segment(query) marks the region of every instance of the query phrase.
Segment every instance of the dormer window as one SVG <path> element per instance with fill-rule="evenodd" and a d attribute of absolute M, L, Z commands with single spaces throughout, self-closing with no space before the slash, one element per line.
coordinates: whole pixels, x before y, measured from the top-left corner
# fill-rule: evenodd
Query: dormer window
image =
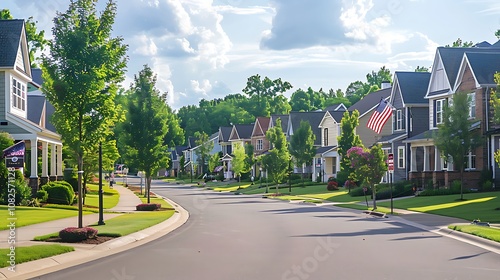
<path fill-rule="evenodd" d="M 12 78 L 12 88 L 11 103 L 12 107 L 23 111 L 26 111 L 26 85 L 15 78 Z"/>

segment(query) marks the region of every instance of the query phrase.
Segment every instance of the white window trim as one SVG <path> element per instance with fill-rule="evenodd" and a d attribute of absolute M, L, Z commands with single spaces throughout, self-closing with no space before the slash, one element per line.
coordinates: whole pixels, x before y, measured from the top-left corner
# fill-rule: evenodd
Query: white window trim
<path fill-rule="evenodd" d="M 10 105 L 12 109 L 22 112 L 26 112 L 26 108 L 27 102 L 26 100 L 27 96 L 27 85 L 19 79 L 15 77 L 11 77 L 11 85 L 10 89 L 11 99 Z M 20 84 L 21 88 L 20 87 L 21 95 L 18 95 L 14 93 L 14 88 L 16 88 L 16 92 L 18 89 L 16 84 Z M 21 101 L 21 106 L 17 103 L 18 99 Z M 14 104 L 17 104 L 17 106 L 14 106 Z"/>
<path fill-rule="evenodd" d="M 475 160 L 476 160 L 476 154 L 472 152 L 469 152 L 466 156 L 467 161 L 466 166 L 470 166 L 466 168 L 463 170 L 469 171 L 476 170 L 476 164 L 477 164 Z M 472 166 L 473 161 L 474 163 L 474 167 L 469 167 Z"/>
<path fill-rule="evenodd" d="M 402 169 L 405 168 L 405 146 L 398 146 L 397 151 L 398 149 L 398 164 L 397 162 L 398 169 Z M 402 153 L 399 152 L 402 151 Z M 401 160 L 402 158 L 402 162 Z"/>
<path fill-rule="evenodd" d="M 257 139 L 256 144 L 256 150 L 260 151 L 263 150 L 263 139 Z"/>
<path fill-rule="evenodd" d="M 435 109 L 436 113 L 434 117 L 436 118 L 436 125 L 444 123 L 443 122 L 443 115 L 444 109 L 445 99 L 439 99 L 437 100 L 436 101 L 436 107 Z M 440 109 L 438 112 L 437 106 L 439 102 L 440 104 Z M 439 113 L 441 117 L 440 119 L 442 120 L 438 120 L 438 113 Z"/>
<path fill-rule="evenodd" d="M 468 116 L 469 114 L 469 119 L 473 119 L 476 117 L 475 114 L 476 107 L 475 92 L 470 92 L 472 93 L 468 93 L 467 96 L 469 103 L 469 111 Z M 472 115 L 473 114 L 475 115 Z"/>
<path fill-rule="evenodd" d="M 401 109 L 398 109 L 396 112 L 396 129 L 397 131 L 402 130 L 403 114 Z"/>

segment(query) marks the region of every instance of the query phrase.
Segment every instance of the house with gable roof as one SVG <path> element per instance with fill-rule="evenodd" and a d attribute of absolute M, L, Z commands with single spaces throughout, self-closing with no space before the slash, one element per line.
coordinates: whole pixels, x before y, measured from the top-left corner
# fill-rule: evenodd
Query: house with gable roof
<path fill-rule="evenodd" d="M 42 85 L 42 80 L 34 81 L 30 64 L 29 53 L 24 20 L 0 20 L 0 87 L 3 91 L 3 98 L 0 98 L 0 130 L 8 133 L 14 138 L 15 142 L 24 141 L 26 145 L 25 164 L 29 178 L 29 184 L 34 192 L 40 186 L 51 180 L 57 180 L 63 176 L 62 145 L 61 137 L 50 123 L 50 119 L 53 108 L 47 101 L 39 89 Z M 40 157 L 42 163 L 40 171 L 38 168 L 38 161 Z"/>
<path fill-rule="evenodd" d="M 393 181 L 408 180 L 408 173 L 412 164 L 415 170 L 423 170 L 423 157 L 427 155 L 425 150 L 416 148 L 410 151 L 410 145 L 403 141 L 428 130 L 428 118 L 429 116 L 428 101 L 424 98 L 426 93 L 431 74 L 427 72 L 408 72 L 396 71 L 394 74 L 394 79 L 389 102 L 393 108 L 392 120 L 389 124 L 393 133 L 382 137 L 376 142 L 381 144 L 386 154 L 392 153 L 394 157 L 394 162 Z M 388 182 L 388 173 L 382 181 Z"/>
<path fill-rule="evenodd" d="M 348 111 L 352 112 L 357 109 L 359 113 L 359 124 L 356 129 L 356 133 L 360 138 L 362 142 L 365 147 L 370 147 L 374 144 L 384 136 L 392 134 L 392 127 L 389 121 L 384 125 L 380 134 L 375 133 L 372 129 L 368 128 L 367 125 L 368 121 L 381 100 L 388 100 L 390 96 L 392 89 L 389 83 L 382 83 L 382 89 L 368 94 L 361 99 L 357 102 L 348 108 Z"/>
<path fill-rule="evenodd" d="M 454 92 L 468 92 L 470 100 L 470 108 L 468 114 L 470 118 L 476 120 L 470 129 L 478 129 L 482 135 L 491 133 L 487 143 L 471 152 L 464 160 L 466 164 L 465 185 L 471 187 L 479 186 L 480 170 L 492 170 L 494 166 L 492 156 L 496 147 L 494 140 L 493 124 L 490 109 L 490 91 L 496 87 L 493 79 L 495 64 L 485 59 L 493 59 L 493 53 L 500 53 L 498 42 L 493 45 L 483 43 L 474 47 L 468 48 L 437 47 L 427 92 L 425 97 L 429 103 L 429 130 L 404 141 L 410 143 L 412 151 L 421 146 L 425 152 L 423 167 L 423 171 L 415 171 L 413 154 L 411 160 L 410 179 L 420 186 L 431 184 L 435 187 L 450 186 L 451 182 L 460 178 L 459 172 L 454 169 L 453 162 L 439 151 L 432 138 L 432 134 L 443 121 L 443 110 L 447 102 L 452 99 Z M 486 56 L 477 55 L 474 53 L 482 53 Z"/>
<path fill-rule="evenodd" d="M 270 146 L 270 142 L 266 138 L 266 133 L 269 128 L 270 124 L 270 117 L 257 117 L 252 131 L 251 138 L 251 144 L 254 148 L 254 156 L 257 157 L 261 155 L 265 152 L 269 150 Z"/>

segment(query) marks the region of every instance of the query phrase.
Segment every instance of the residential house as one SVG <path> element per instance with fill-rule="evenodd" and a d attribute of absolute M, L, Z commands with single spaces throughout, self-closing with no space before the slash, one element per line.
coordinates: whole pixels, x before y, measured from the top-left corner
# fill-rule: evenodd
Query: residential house
<path fill-rule="evenodd" d="M 425 98 L 429 101 L 429 131 L 419 134 L 405 141 L 411 145 L 412 151 L 421 147 L 424 151 L 423 171 L 418 171 L 416 164 L 416 155 L 412 154 L 410 174 L 410 179 L 420 186 L 432 184 L 434 187 L 449 186 L 452 181 L 460 179 L 459 172 L 454 169 L 453 164 L 449 159 L 445 160 L 446 156 L 442 154 L 434 144 L 432 134 L 443 121 L 443 109 L 445 105 L 453 96 L 455 92 L 468 92 L 470 99 L 470 112 L 464 112 L 477 121 L 471 129 L 480 129 L 480 134 L 490 133 L 489 142 L 473 151 L 464 159 L 466 163 L 466 179 L 464 183 L 470 187 L 477 187 L 481 170 L 492 169 L 494 165 L 492 155 L 498 146 L 494 142 L 496 138 L 489 108 L 490 92 L 496 85 L 493 80 L 495 68 L 499 71 L 495 53 L 500 52 L 499 43 L 493 45 L 481 43 L 481 47 L 461 48 L 441 47 L 437 48 L 432 68 L 430 80 Z M 495 166 L 494 171 L 498 171 Z"/>
<path fill-rule="evenodd" d="M 270 124 L 270 117 L 257 117 L 256 121 L 255 121 L 251 136 L 251 143 L 254 148 L 254 156 L 257 157 L 261 155 L 265 152 L 269 150 L 270 146 L 269 142 L 266 138 L 266 133 L 269 128 Z"/>
<path fill-rule="evenodd" d="M 232 173 L 230 173 L 231 164 L 232 156 L 231 157 L 232 151 L 232 144 L 230 141 L 230 137 L 233 127 L 231 126 L 225 126 L 223 127 L 219 127 L 218 138 L 219 144 L 221 148 L 222 153 L 222 157 L 221 160 L 223 164 L 224 168 L 224 178 L 232 178 Z"/>
<path fill-rule="evenodd" d="M 410 145 L 405 140 L 428 130 L 428 119 L 429 115 L 428 102 L 425 98 L 431 74 L 426 72 L 402 72 L 398 71 L 394 73 L 394 80 L 389 101 L 393 109 L 392 120 L 389 125 L 392 123 L 392 134 L 381 137 L 377 142 L 381 144 L 385 152 L 393 154 L 394 169 L 392 174 L 394 182 L 401 180 L 408 180 L 408 173 L 413 165 L 413 171 L 419 170 L 423 172 L 423 157 L 428 155 L 424 149 L 420 148 L 415 148 L 410 152 Z M 387 173 L 383 181 L 388 181 Z"/>
<path fill-rule="evenodd" d="M 171 163 L 170 172 L 170 176 L 175 177 L 177 177 L 182 168 L 180 164 L 182 163 L 180 161 L 183 154 L 183 151 L 187 149 L 187 146 L 176 146 L 170 150 L 170 157 Z"/>
<path fill-rule="evenodd" d="M 368 94 L 347 109 L 352 113 L 356 109 L 359 113 L 359 124 L 356 129 L 356 133 L 360 138 L 362 142 L 365 147 L 370 147 L 374 144 L 384 136 L 392 134 L 392 127 L 390 122 L 387 122 L 383 127 L 380 134 L 378 134 L 371 129 L 367 127 L 368 121 L 376 108 L 382 99 L 387 100 L 389 99 L 392 89 L 389 83 L 382 83 L 382 89 Z"/>
<path fill-rule="evenodd" d="M 253 128 L 254 128 L 254 124 L 237 124 L 233 125 L 229 138 L 229 142 L 231 143 L 231 148 L 233 152 L 236 146 L 236 145 L 240 145 L 244 148 L 246 144 L 247 145 L 251 144 L 251 140 Z M 234 175 L 231 168 L 231 163 L 232 157 L 224 157 L 223 160 L 224 164 L 227 168 L 226 167 L 225 177 L 226 179 L 233 178 Z"/>
<path fill-rule="evenodd" d="M 24 141 L 27 148 L 25 155 L 25 165 L 29 179 L 29 184 L 33 191 L 37 191 L 39 185 L 43 184 L 50 180 L 57 180 L 63 176 L 62 143 L 60 135 L 56 133 L 55 128 L 51 125 L 49 120 L 53 109 L 40 91 L 41 81 L 34 82 L 31 68 L 24 20 L 0 20 L 0 87 L 3 91 L 4 98 L 0 98 L 0 130 L 9 133 L 16 142 Z M 39 157 L 41 161 L 41 170 L 37 169 Z M 28 89 L 33 90 L 28 93 Z"/>

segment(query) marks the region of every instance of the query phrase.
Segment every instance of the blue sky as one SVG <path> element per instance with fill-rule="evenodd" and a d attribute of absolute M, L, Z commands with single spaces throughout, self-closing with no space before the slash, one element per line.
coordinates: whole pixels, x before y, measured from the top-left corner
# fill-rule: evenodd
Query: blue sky
<path fill-rule="evenodd" d="M 246 85 L 247 78 L 256 74 L 273 79 L 279 78 L 292 84 L 293 89 L 284 95 L 289 95 L 298 88 L 319 90 L 340 89 L 344 91 L 351 82 L 358 80 L 365 81 L 366 74 L 385 66 L 393 73 L 397 71 L 412 71 L 418 66 L 430 67 L 437 47 L 452 43 L 458 38 L 475 43 L 485 41 L 496 43 L 494 32 L 500 28 L 500 2 L 496 0 L 383 0 L 337 0 L 117 0 L 118 12 L 114 28 L 114 35 L 123 37 L 129 48 L 129 60 L 126 80 L 123 86 L 128 87 L 136 74 L 147 64 L 154 70 L 158 77 L 157 88 L 169 93 L 169 104 L 175 109 L 188 105 L 197 105 L 200 99 L 220 98 L 230 93 L 240 93 Z M 45 29 L 47 38 L 51 38 L 52 19 L 57 11 L 66 11 L 68 0 L 2 0 L 3 7 L 9 9 L 15 18 L 27 18 L 32 15 L 38 22 L 39 29 Z M 101 7 L 106 0 L 99 0 Z"/>

